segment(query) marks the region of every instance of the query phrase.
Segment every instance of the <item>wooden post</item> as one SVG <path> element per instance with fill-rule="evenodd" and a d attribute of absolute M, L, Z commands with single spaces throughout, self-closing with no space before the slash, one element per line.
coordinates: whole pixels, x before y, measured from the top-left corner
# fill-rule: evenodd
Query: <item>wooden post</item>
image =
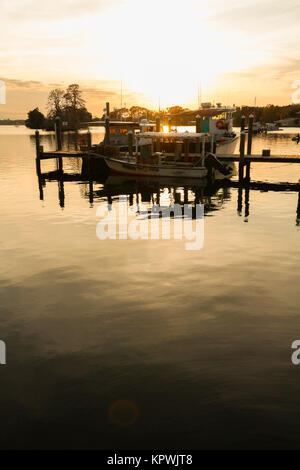
<path fill-rule="evenodd" d="M 91 150 L 92 145 L 91 138 L 91 133 L 88 129 L 87 134 L 87 146 L 88 150 Z"/>
<path fill-rule="evenodd" d="M 59 172 L 62 173 L 63 171 L 63 161 L 62 157 L 58 157 L 57 162 L 57 167 Z"/>
<path fill-rule="evenodd" d="M 57 116 L 55 119 L 55 130 L 56 146 L 56 150 L 58 150 L 58 151 L 62 149 L 62 144 L 61 127 L 61 121 L 60 117 Z"/>
<path fill-rule="evenodd" d="M 206 139 L 204 134 L 202 141 L 202 166 L 206 165 L 205 164 L 205 147 Z"/>
<path fill-rule="evenodd" d="M 205 148 L 206 140 L 205 136 L 203 136 L 202 143 L 202 156 L 204 159 L 205 155 Z"/>
<path fill-rule="evenodd" d="M 245 143 L 245 132 L 244 129 L 241 133 L 240 149 L 239 168 L 239 182 L 241 182 L 243 181 L 244 171 L 244 161 Z"/>
<path fill-rule="evenodd" d="M 171 132 L 171 118 L 169 118 L 168 121 L 168 132 Z"/>
<path fill-rule="evenodd" d="M 248 134 L 247 151 L 247 155 L 251 155 L 252 148 L 252 144 L 253 126 L 254 116 L 252 113 L 249 117 L 248 126 Z"/>
<path fill-rule="evenodd" d="M 40 156 L 40 140 L 39 131 L 37 130 L 35 131 L 35 135 L 36 151 L 36 158 L 39 158 Z"/>
<path fill-rule="evenodd" d="M 201 133 L 201 120 L 202 120 L 200 115 L 197 115 L 196 118 L 196 133 Z"/>
<path fill-rule="evenodd" d="M 160 116 L 156 116 L 156 132 L 160 132 Z"/>
<path fill-rule="evenodd" d="M 252 113 L 249 117 L 248 124 L 248 131 L 247 150 L 247 155 L 251 155 L 252 150 L 252 146 L 253 126 L 254 116 Z M 246 175 L 245 177 L 248 182 L 250 181 L 250 162 L 247 162 L 246 165 Z"/>
<path fill-rule="evenodd" d="M 242 133 L 245 129 L 245 118 L 244 114 L 241 118 L 241 131 Z"/>
<path fill-rule="evenodd" d="M 245 116 L 242 116 L 241 119 L 241 123 L 240 134 L 241 136 L 242 132 L 244 132 L 245 128 Z M 241 140 L 240 141 L 240 152 L 241 150 Z M 241 139 L 241 137 L 239 138 Z"/>
<path fill-rule="evenodd" d="M 132 156 L 133 156 L 133 133 L 134 132 L 130 131 L 128 133 L 128 147 L 129 155 Z"/>
<path fill-rule="evenodd" d="M 110 113 L 110 103 L 108 102 L 106 102 L 106 117 L 109 117 Z"/>
<path fill-rule="evenodd" d="M 36 172 L 38 177 L 42 176 L 41 175 L 41 162 L 40 158 L 37 157 L 36 160 Z"/>
<path fill-rule="evenodd" d="M 110 120 L 108 116 L 106 116 L 105 123 L 105 137 L 104 139 L 105 145 L 110 145 Z"/>

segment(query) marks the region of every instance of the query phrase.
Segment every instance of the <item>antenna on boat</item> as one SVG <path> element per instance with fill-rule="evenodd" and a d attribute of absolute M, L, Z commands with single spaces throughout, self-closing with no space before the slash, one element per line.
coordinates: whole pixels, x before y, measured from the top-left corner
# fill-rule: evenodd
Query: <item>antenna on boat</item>
<path fill-rule="evenodd" d="M 198 109 L 200 109 L 202 98 L 202 89 L 201 80 L 200 83 L 198 85 Z"/>
<path fill-rule="evenodd" d="M 123 88 L 122 79 L 121 81 L 121 108 L 122 110 L 123 102 Z"/>

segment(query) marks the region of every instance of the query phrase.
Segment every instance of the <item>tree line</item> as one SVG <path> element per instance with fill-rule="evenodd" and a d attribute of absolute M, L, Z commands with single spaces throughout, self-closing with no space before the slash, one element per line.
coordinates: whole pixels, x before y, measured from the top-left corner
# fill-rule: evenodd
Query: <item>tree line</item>
<path fill-rule="evenodd" d="M 46 116 L 36 108 L 28 112 L 28 118 L 25 122 L 26 127 L 37 129 L 54 130 L 55 117 L 60 117 L 65 129 L 74 130 L 81 128 L 83 122 L 94 121 L 105 118 L 105 113 L 100 117 L 93 117 L 87 109 L 85 105 L 85 101 L 82 97 L 82 92 L 78 84 L 70 84 L 65 91 L 57 88 L 50 91 L 47 103 L 48 112 Z M 166 122 L 169 116 L 173 116 L 172 121 L 176 120 L 176 124 L 181 125 L 188 125 L 191 119 L 191 116 L 180 115 L 185 111 L 191 111 L 187 108 L 176 105 L 158 111 L 139 106 L 115 108 L 110 112 L 110 119 L 117 120 L 130 120 L 137 121 L 143 118 L 154 121 L 158 114 L 162 121 Z M 300 122 L 300 104 L 294 104 L 283 106 L 270 105 L 259 107 L 255 107 L 245 106 L 237 107 L 233 117 L 235 126 L 240 126 L 243 114 L 247 117 L 252 113 L 255 117 L 255 121 L 259 121 L 263 123 L 278 121 L 288 118 L 294 118 Z"/>
<path fill-rule="evenodd" d="M 46 116 L 36 108 L 28 112 L 28 118 L 25 122 L 25 125 L 30 128 L 37 129 L 54 130 L 55 117 L 60 117 L 63 124 L 63 128 L 70 130 L 78 130 L 83 122 L 91 121 L 92 116 L 85 107 L 85 101 L 82 97 L 82 92 L 78 84 L 70 84 L 66 90 L 57 88 L 50 91 L 48 98 L 47 105 L 48 112 Z"/>
<path fill-rule="evenodd" d="M 241 117 L 244 116 L 249 117 L 250 113 L 254 115 L 255 121 L 259 121 L 263 123 L 279 121 L 289 118 L 295 118 L 295 120 L 299 119 L 300 124 L 300 104 L 294 104 L 283 106 L 277 106 L 269 104 L 267 106 L 261 107 L 251 107 L 247 106 L 237 107 L 234 116 L 234 126 L 240 126 L 241 122 Z"/>

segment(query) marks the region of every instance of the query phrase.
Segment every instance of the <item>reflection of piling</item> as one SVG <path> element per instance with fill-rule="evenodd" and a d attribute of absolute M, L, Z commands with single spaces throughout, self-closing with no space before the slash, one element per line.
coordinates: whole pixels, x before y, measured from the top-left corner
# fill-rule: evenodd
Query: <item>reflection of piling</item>
<path fill-rule="evenodd" d="M 62 149 L 62 144 L 61 127 L 61 121 L 60 117 L 57 116 L 55 119 L 55 134 L 56 144 L 56 148 L 58 151 Z"/>
<path fill-rule="evenodd" d="M 238 191 L 238 198 L 237 211 L 239 215 L 240 216 L 241 216 L 242 210 L 242 204 L 243 206 L 242 202 L 243 192 L 242 186 L 239 186 Z"/>
<path fill-rule="evenodd" d="M 89 182 L 89 201 L 91 206 L 93 205 L 94 199 L 93 182 L 92 178 Z"/>
<path fill-rule="evenodd" d="M 298 199 L 297 212 L 296 225 L 300 225 L 300 190 L 298 193 Z"/>
<path fill-rule="evenodd" d="M 249 215 L 249 209 L 250 205 L 249 201 L 250 193 L 249 187 L 248 186 L 245 190 L 245 217 L 246 219 Z"/>
<path fill-rule="evenodd" d="M 63 159 L 62 157 L 58 157 L 57 159 L 58 179 L 58 187 L 59 203 L 62 208 L 64 207 L 65 203 L 64 183 L 63 176 Z"/>

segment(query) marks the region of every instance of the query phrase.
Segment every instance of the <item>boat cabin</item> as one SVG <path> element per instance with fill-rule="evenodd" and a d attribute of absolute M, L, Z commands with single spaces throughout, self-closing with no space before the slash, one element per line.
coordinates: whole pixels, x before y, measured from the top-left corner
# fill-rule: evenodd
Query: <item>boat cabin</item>
<path fill-rule="evenodd" d="M 127 147 L 128 145 L 128 133 L 132 132 L 134 135 L 139 132 L 144 132 L 151 131 L 155 128 L 155 123 L 152 123 L 144 119 L 139 122 L 131 121 L 95 121 L 89 124 L 100 126 L 105 126 L 105 134 L 104 139 L 102 143 L 112 145 L 110 146 Z"/>
<path fill-rule="evenodd" d="M 235 112 L 235 108 L 217 107 L 212 107 L 208 108 L 203 108 L 199 109 L 198 114 L 202 119 L 201 122 L 201 132 L 209 132 L 217 136 L 221 136 L 227 133 L 233 132 L 233 113 Z"/>
<path fill-rule="evenodd" d="M 183 161 L 187 162 L 196 159 L 198 160 L 200 156 L 204 157 L 208 151 L 214 153 L 215 147 L 214 136 L 208 133 L 191 133 L 187 132 L 181 133 L 173 132 L 169 133 L 159 132 L 145 132 L 136 134 L 136 140 L 135 153 L 140 156 L 141 159 L 146 161 L 158 155 L 162 158 L 168 160 Z"/>

